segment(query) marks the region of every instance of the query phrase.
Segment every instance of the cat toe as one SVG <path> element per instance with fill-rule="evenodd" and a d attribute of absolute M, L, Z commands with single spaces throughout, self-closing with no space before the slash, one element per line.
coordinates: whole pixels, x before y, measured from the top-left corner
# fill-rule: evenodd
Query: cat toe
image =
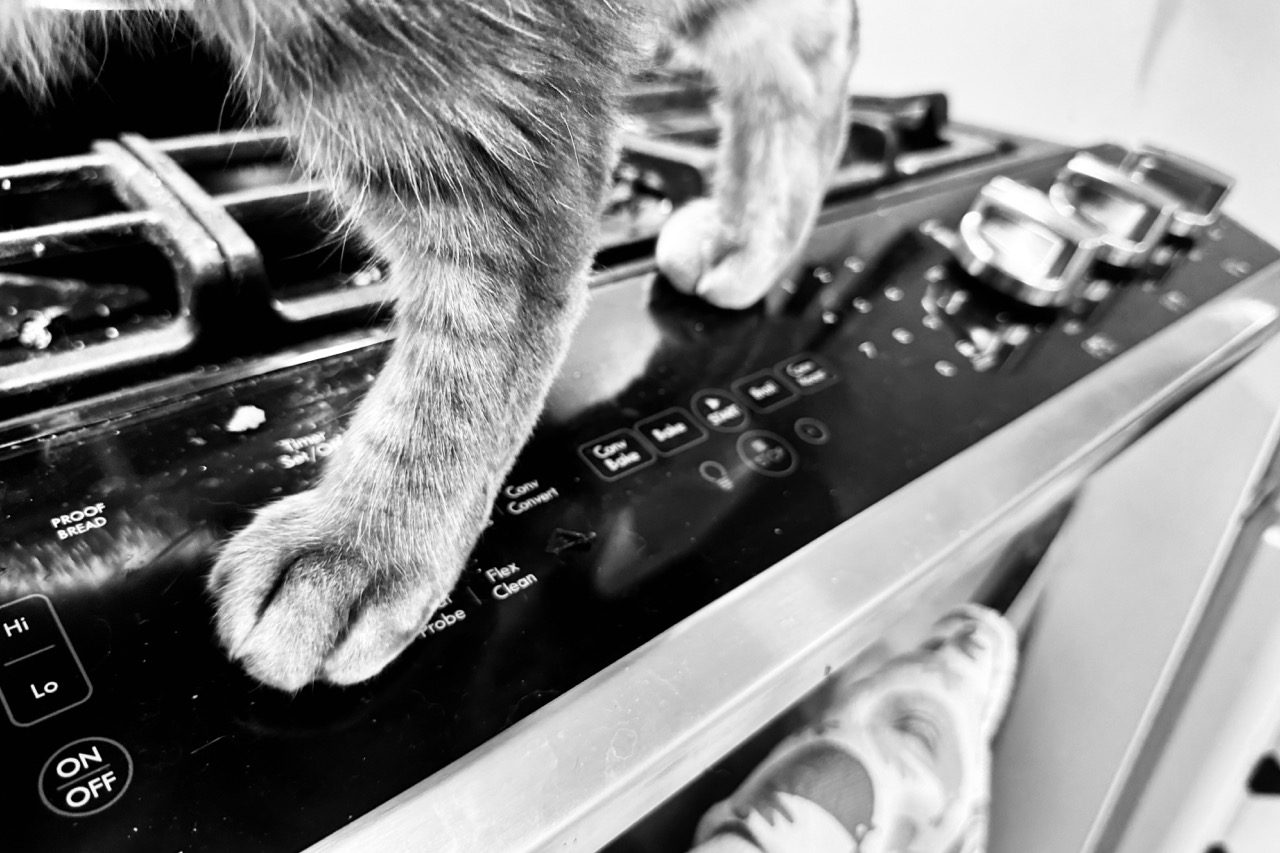
<path fill-rule="evenodd" d="M 709 199 L 698 199 L 677 210 L 663 228 L 656 247 L 656 261 L 659 268 L 676 290 L 698 296 L 716 307 L 734 310 L 747 309 L 764 297 L 785 271 L 792 252 L 780 249 L 772 233 L 758 234 L 739 243 L 731 236 L 731 230 L 725 226 L 717 203 Z M 753 231 L 773 230 L 760 227 Z"/>
<path fill-rule="evenodd" d="M 294 691 L 317 678 L 326 657 L 345 632 L 349 612 L 355 600 L 348 585 L 339 577 L 348 570 L 330 557 L 317 553 L 307 553 L 293 559 L 287 558 L 266 570 L 276 575 L 271 586 L 254 583 L 254 595 L 239 591 L 234 583 L 226 587 L 218 609 L 217 628 L 229 656 L 240 663 L 250 675 L 262 682 L 283 690 Z"/>
<path fill-rule="evenodd" d="M 732 247 L 725 235 L 716 204 L 709 199 L 697 199 L 675 211 L 660 233 L 655 252 L 658 267 L 676 289 L 689 294 L 697 294 L 699 283 L 703 277 Z"/>
<path fill-rule="evenodd" d="M 405 578 L 378 571 L 355 550 L 321 538 L 300 518 L 316 518 L 308 492 L 266 508 L 253 523 L 228 543 L 210 575 L 208 587 L 216 606 L 215 630 L 226 653 L 258 681 L 286 691 L 295 691 L 317 679 L 345 685 L 369 679 L 380 672 L 413 640 L 443 592 L 426 583 L 410 586 Z"/>

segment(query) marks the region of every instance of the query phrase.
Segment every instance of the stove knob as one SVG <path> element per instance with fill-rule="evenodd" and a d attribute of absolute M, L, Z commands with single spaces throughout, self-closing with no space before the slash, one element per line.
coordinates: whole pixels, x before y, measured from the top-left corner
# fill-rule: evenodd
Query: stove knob
<path fill-rule="evenodd" d="M 1171 221 L 1170 233 L 1180 237 L 1193 238 L 1217 221 L 1224 200 L 1234 185 L 1234 180 L 1229 176 L 1197 161 L 1153 147 L 1142 147 L 1129 153 L 1121 165 L 1121 170 L 1125 172 L 1136 182 L 1152 186 L 1175 198 L 1180 204 Z"/>
<path fill-rule="evenodd" d="M 1050 201 L 1060 213 L 1083 220 L 1097 229 L 1103 245 L 1100 254 L 1102 260 L 1119 267 L 1142 268 L 1154 250 L 1169 232 L 1180 205 L 1178 200 L 1150 182 L 1134 180 L 1128 172 L 1085 152 L 1075 156 L 1059 173 L 1049 192 Z"/>
<path fill-rule="evenodd" d="M 965 271 L 997 290 L 1023 303 L 1038 307 L 1057 307 L 1072 304 L 1081 297 L 1089 282 L 1089 274 L 1103 245 L 1097 230 L 1085 222 L 1059 212 L 1044 193 L 1002 175 L 993 179 L 982 190 L 970 210 L 962 219 L 951 250 L 957 261 Z"/>

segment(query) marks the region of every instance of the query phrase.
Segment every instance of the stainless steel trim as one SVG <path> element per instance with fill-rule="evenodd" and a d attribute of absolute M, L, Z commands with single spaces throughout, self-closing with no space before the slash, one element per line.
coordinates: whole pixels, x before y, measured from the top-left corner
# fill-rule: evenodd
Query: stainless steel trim
<path fill-rule="evenodd" d="M 1166 413 L 1273 334 L 1280 316 L 1280 270 L 1278 263 L 1101 369 L 1014 423 L 882 501 L 645 645 L 464 758 L 311 848 L 315 852 L 420 850 L 517 853 L 545 850 L 594 852 L 820 683 L 829 667 L 839 667 L 877 640 L 906 614 L 920 620 L 973 593 L 991 559 L 1024 529 L 1064 504 L 1086 476 Z"/>
<path fill-rule="evenodd" d="M 1272 342 L 1093 477 L 1080 494 L 1069 518 L 1035 572 L 1042 587 L 1020 663 L 1021 677 L 997 743 L 988 849 L 993 853 L 1034 850 L 1046 853 L 1097 853 L 1114 850 L 1168 740 L 1172 722 L 1184 711 L 1188 687 L 1195 682 L 1206 637 L 1216 633 L 1222 604 L 1238 586 L 1230 557 L 1250 516 L 1273 487 L 1271 477 L 1280 431 L 1280 342 Z M 1175 782 L 1185 792 L 1204 771 L 1198 767 L 1192 778 L 1179 774 Z M 1219 711 L 1232 702 L 1229 693 L 1212 697 Z M 1154 843 L 1129 849 L 1169 850 Z M 1172 814 L 1159 815 L 1167 829 Z"/>

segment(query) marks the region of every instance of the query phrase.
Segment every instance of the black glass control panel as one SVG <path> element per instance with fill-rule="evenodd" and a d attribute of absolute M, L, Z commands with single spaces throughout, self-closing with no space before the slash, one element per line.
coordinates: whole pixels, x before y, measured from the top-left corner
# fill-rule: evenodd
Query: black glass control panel
<path fill-rule="evenodd" d="M 964 273 L 934 234 L 955 227 L 985 181 L 1001 173 L 1045 189 L 1074 152 L 1029 144 L 998 159 L 828 209 L 800 271 L 753 310 L 723 313 L 677 293 L 650 271 L 599 284 L 534 437 L 520 457 L 460 585 L 405 654 L 377 679 L 348 689 L 313 685 L 292 696 L 261 687 L 224 659 L 214 644 L 203 578 L 216 545 L 263 503 L 312 484 L 388 350 L 381 333 L 352 331 L 272 356 L 188 374 L 96 403 L 32 414 L 0 425 L 0 731 L 5 851 L 301 850 L 433 774 L 720 596 L 1212 299 L 1280 254 L 1226 219 L 1193 240 L 1171 242 L 1160 266 L 1099 276 L 1080 300 L 1065 308 L 1027 307 Z M 734 644 L 769 625 L 745 626 Z"/>

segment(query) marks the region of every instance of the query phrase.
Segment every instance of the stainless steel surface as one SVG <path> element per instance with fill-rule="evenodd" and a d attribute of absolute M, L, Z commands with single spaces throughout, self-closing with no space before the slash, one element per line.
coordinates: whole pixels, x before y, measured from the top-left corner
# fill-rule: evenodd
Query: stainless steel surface
<path fill-rule="evenodd" d="M 1036 572 L 1039 595 L 1029 622 L 1017 688 L 995 751 L 990 853 L 1114 851 L 1134 808 L 1169 740 L 1172 722 L 1186 707 L 1186 695 L 1198 672 L 1221 688 L 1239 678 L 1239 667 L 1213 672 L 1199 669 L 1207 638 L 1217 630 L 1223 605 L 1239 581 L 1231 557 L 1246 523 L 1274 487 L 1273 468 L 1280 428 L 1280 341 L 1272 343 L 1202 394 L 1091 479 Z M 1202 705 L 1231 708 L 1231 694 L 1198 696 L 1199 723 L 1214 719 Z M 1198 774 L 1184 763 L 1180 774 L 1163 778 L 1166 785 L 1193 786 Z M 1148 820 L 1142 841 L 1128 850 L 1162 850 Z M 1177 760 L 1207 748 L 1204 742 L 1178 750 Z M 1174 814 L 1162 812 L 1166 830 Z"/>
<path fill-rule="evenodd" d="M 1181 203 L 1171 223 L 1171 232 L 1181 237 L 1193 237 L 1216 222 L 1226 197 L 1234 185 L 1234 179 L 1225 173 L 1185 156 L 1151 146 L 1144 146 L 1129 153 L 1121 167 L 1136 181 L 1152 183 L 1180 198 Z"/>
<path fill-rule="evenodd" d="M 1221 847 L 1228 853 L 1274 853 L 1277 847 L 1277 839 L 1280 835 L 1280 797 L 1253 797 L 1241 812 L 1222 841 Z"/>
<path fill-rule="evenodd" d="M 1280 593 L 1280 507 L 1272 493 L 1250 519 L 1224 574 L 1227 580 L 1219 591 L 1215 623 L 1191 654 L 1182 698 L 1164 736 L 1164 743 L 1124 825 L 1116 851 L 1122 853 L 1156 850 L 1166 853 L 1204 853 L 1220 842 L 1228 853 L 1262 853 L 1280 848 L 1280 795 L 1250 794 L 1246 783 L 1263 756 L 1280 752 L 1280 622 L 1276 617 Z M 1270 373 L 1254 373 L 1254 381 L 1275 385 L 1274 361 Z M 1274 489 L 1276 471 L 1273 465 L 1268 484 Z"/>
<path fill-rule="evenodd" d="M 652 641 L 469 755 L 312 848 L 322 851 L 595 851 L 821 682 L 826 672 L 851 660 L 906 616 L 922 621 L 971 594 L 1011 540 L 1069 500 L 1086 476 L 1176 405 L 1255 348 L 1275 331 L 1280 303 L 1279 264 L 1179 322 L 1034 411 L 818 540 Z"/>
<path fill-rule="evenodd" d="M 1280 528 L 1271 509 L 1271 523 L 1261 537 L 1256 553 L 1243 568 L 1244 575 L 1216 636 L 1154 768 L 1126 825 L 1118 851 L 1162 850 L 1171 853 L 1205 853 L 1213 844 L 1223 843 L 1229 853 L 1258 853 L 1275 850 L 1280 836 L 1280 796 L 1250 796 L 1245 784 L 1256 764 L 1267 752 L 1276 750 L 1275 732 L 1280 726 L 1280 625 L 1276 619 L 1276 602 L 1280 600 Z"/>
<path fill-rule="evenodd" d="M 1049 191 L 1050 200 L 1061 213 L 1083 219 L 1098 228 L 1103 244 L 1102 259 L 1117 266 L 1139 268 L 1147 262 L 1156 246 L 1166 237 L 1178 206 L 1177 200 L 1155 187 L 1133 180 L 1128 174 L 1088 153 L 1082 153 L 1075 156 L 1061 171 Z"/>
<path fill-rule="evenodd" d="M 1044 193 L 1001 175 L 983 188 L 971 209 L 962 219 L 951 249 L 963 270 L 1018 301 L 1038 307 L 1066 306 L 1078 301 L 1089 283 L 1089 274 L 1102 247 L 1101 240 L 1095 229 L 1075 218 L 1059 212 Z"/>

